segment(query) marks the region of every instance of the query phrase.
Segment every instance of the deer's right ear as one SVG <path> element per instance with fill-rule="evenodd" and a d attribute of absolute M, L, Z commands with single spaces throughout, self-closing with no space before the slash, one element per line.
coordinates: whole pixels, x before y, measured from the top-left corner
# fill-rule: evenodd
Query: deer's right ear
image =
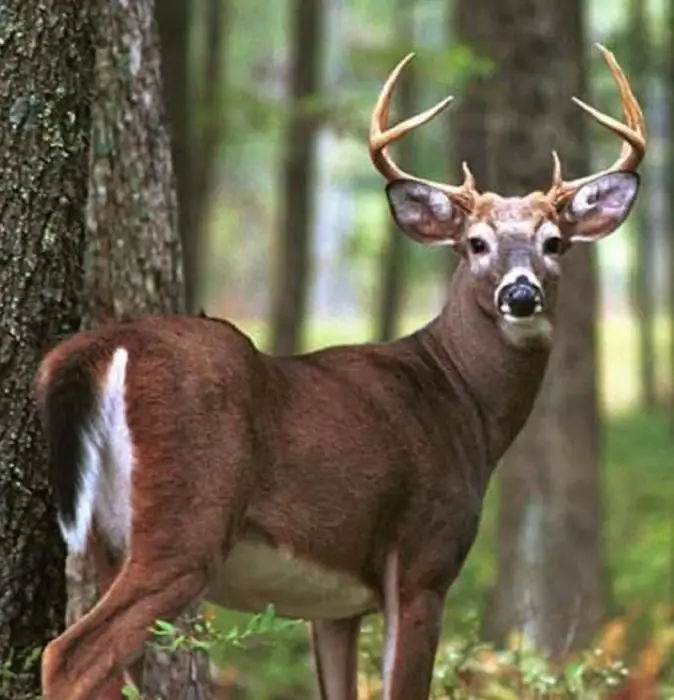
<path fill-rule="evenodd" d="M 391 211 L 396 222 L 403 232 L 416 241 L 429 245 L 455 245 L 459 240 L 465 224 L 465 213 L 441 190 L 428 184 L 412 180 L 399 179 L 388 184 L 386 190 Z"/>

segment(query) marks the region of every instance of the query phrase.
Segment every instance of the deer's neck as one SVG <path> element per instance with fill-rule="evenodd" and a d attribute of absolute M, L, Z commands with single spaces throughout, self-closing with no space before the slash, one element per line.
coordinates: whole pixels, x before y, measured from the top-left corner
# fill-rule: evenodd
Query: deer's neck
<path fill-rule="evenodd" d="M 523 427 L 531 411 L 545 372 L 550 349 L 548 342 L 540 341 L 524 346 L 513 345 L 505 337 L 495 321 L 478 304 L 471 276 L 465 264 L 461 263 L 453 278 L 449 302 L 439 317 L 427 327 L 426 340 L 446 372 L 450 374 L 454 382 L 459 378 L 468 400 L 474 402 L 482 420 L 491 468 L 495 467 L 497 462 Z"/>

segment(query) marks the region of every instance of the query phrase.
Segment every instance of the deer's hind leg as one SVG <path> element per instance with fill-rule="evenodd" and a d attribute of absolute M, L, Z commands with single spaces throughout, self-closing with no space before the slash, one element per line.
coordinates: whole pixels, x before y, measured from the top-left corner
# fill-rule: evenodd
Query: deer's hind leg
<path fill-rule="evenodd" d="M 69 628 L 85 615 L 106 593 L 120 572 L 124 558 L 122 553 L 116 553 L 107 545 L 94 526 L 88 539 L 87 550 L 82 554 L 70 554 L 67 565 L 68 591 L 69 598 L 66 624 Z M 96 700 L 122 700 L 124 685 L 130 681 L 139 689 L 143 664 L 142 656 L 137 670 L 133 667 L 124 673 L 118 672 L 113 674 L 96 696 Z"/>
<path fill-rule="evenodd" d="M 95 607 L 44 649 L 42 672 L 43 693 L 45 700 L 90 700 L 103 690 L 113 674 L 119 673 L 140 658 L 151 626 L 157 618 L 174 618 L 194 599 L 198 597 L 207 579 L 207 568 L 186 562 L 157 559 L 140 561 L 129 558 L 107 592 Z"/>

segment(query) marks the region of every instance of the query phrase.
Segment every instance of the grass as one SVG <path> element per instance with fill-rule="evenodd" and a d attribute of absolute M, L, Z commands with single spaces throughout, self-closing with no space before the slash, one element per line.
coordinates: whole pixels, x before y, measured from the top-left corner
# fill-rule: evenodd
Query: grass
<path fill-rule="evenodd" d="M 602 633 L 614 649 L 634 664 L 653 664 L 654 654 L 664 665 L 670 653 L 662 648 L 663 630 L 668 630 L 667 650 L 674 641 L 674 628 L 670 629 L 669 607 L 674 591 L 674 510 L 672 506 L 672 447 L 671 422 L 664 412 L 639 410 L 636 329 L 628 317 L 610 317 L 599 324 L 598 379 L 605 420 L 603 474 L 605 519 L 603 537 L 613 598 L 609 603 L 611 622 Z M 513 670 L 513 650 L 495 651 L 481 648 L 475 632 L 495 571 L 494 555 L 496 490 L 492 487 L 488 495 L 480 533 L 463 572 L 450 594 L 436 683 L 437 697 L 531 698 L 558 697 L 606 697 L 591 690 L 591 684 L 604 676 L 613 678 L 620 673 L 598 658 L 573 657 L 566 668 L 552 671 L 539 657 L 530 657 L 525 668 Z M 251 700 L 269 697 L 271 687 L 294 697 L 311 697 L 312 679 L 304 627 L 285 631 L 281 643 L 270 646 L 261 639 L 246 650 L 218 647 L 213 654 L 218 664 L 235 671 Z M 371 331 L 365 322 L 333 320 L 309 324 L 306 348 L 371 339 Z M 367 622 L 361 662 L 364 670 L 363 689 L 378 697 L 377 674 L 381 637 L 381 622 L 375 619 Z M 666 395 L 668 337 L 665 319 L 659 319 L 656 330 L 656 371 L 660 395 Z M 529 685 L 525 694 L 520 683 L 527 673 L 528 683 L 560 688 L 570 683 L 588 682 L 587 688 L 577 694 L 544 695 Z M 247 616 L 215 608 L 216 627 L 245 626 Z M 461 694 L 457 668 L 463 668 L 462 678 L 474 677 L 480 671 L 480 695 Z M 263 325 L 248 321 L 239 325 L 264 347 L 265 331 Z M 403 332 L 420 326 L 425 320 L 410 318 L 404 323 Z M 660 640 L 657 652 L 653 652 L 654 639 Z"/>

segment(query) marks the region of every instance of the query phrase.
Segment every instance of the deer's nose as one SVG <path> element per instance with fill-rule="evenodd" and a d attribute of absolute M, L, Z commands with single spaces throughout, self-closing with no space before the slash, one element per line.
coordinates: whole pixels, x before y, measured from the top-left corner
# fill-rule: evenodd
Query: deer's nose
<path fill-rule="evenodd" d="M 501 312 L 508 314 L 517 318 L 526 318 L 531 316 L 541 310 L 543 298 L 542 292 L 538 286 L 534 285 L 528 277 L 523 275 L 516 278 L 513 282 L 502 287 L 498 296 L 498 305 Z"/>

